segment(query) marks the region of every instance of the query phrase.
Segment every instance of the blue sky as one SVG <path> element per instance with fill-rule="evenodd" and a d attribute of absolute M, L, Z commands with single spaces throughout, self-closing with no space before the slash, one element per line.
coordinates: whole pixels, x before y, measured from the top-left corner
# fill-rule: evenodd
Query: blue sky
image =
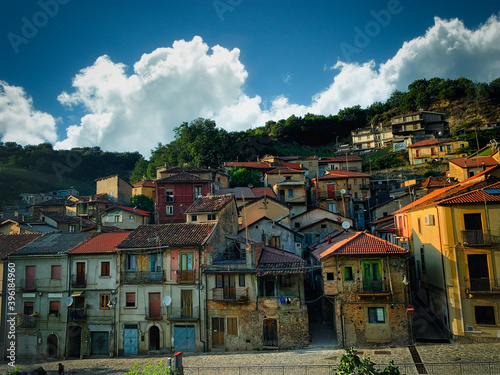
<path fill-rule="evenodd" d="M 139 151 L 147 157 L 158 142 L 167 143 L 173 139 L 173 127 L 201 116 L 213 118 L 219 126 L 231 130 L 243 130 L 294 114 L 302 115 L 306 113 L 335 114 L 342 108 L 358 104 L 364 107 L 376 100 L 384 101 L 396 89 L 404 90 L 414 79 L 434 77 L 455 78 L 462 76 L 478 81 L 490 81 L 500 76 L 500 4 L 496 0 L 471 3 L 464 1 L 316 1 L 184 0 L 180 1 L 94 0 L 14 0 L 0 2 L 0 140 L 34 144 L 47 141 L 59 148 L 82 146 L 98 146 L 111 151 Z"/>

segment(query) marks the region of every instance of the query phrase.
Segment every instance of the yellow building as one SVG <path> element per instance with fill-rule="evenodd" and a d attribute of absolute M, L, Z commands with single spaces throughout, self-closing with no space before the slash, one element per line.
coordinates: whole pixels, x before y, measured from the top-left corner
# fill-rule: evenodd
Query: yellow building
<path fill-rule="evenodd" d="M 294 216 L 306 211 L 307 209 L 307 201 L 305 176 L 303 171 L 289 168 L 277 168 L 265 173 L 264 185 L 271 187 L 276 195 L 278 200 L 291 206 L 291 215 Z"/>
<path fill-rule="evenodd" d="M 444 160 L 467 156 L 467 153 L 463 151 L 463 148 L 468 146 L 468 142 L 450 139 L 439 138 L 435 139 L 425 140 L 417 142 L 408 146 L 409 160 L 411 165 L 422 164 L 430 160 Z"/>
<path fill-rule="evenodd" d="M 134 184 L 133 187 L 132 192 L 132 196 L 140 195 L 144 195 L 150 198 L 155 199 L 155 186 L 154 182 L 146 180 L 145 181 L 141 181 Z"/>
<path fill-rule="evenodd" d="M 499 319 L 500 295 L 500 225 L 500 167 L 493 167 L 456 185 L 434 191 L 405 207 L 395 212 L 398 239 L 403 243 L 407 241 L 415 259 L 415 295 L 438 319 L 442 328 L 446 330 L 454 340 L 467 342 L 492 340 L 500 341 Z"/>
<path fill-rule="evenodd" d="M 457 179 L 458 181 L 462 181 L 475 175 L 485 170 L 485 169 L 500 164 L 494 157 L 490 156 L 486 156 L 482 157 L 467 158 L 463 157 L 450 160 L 449 165 L 448 177 Z"/>

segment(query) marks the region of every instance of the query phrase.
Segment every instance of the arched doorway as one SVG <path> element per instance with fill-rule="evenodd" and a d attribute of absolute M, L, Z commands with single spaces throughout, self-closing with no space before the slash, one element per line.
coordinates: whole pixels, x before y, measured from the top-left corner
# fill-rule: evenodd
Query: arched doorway
<path fill-rule="evenodd" d="M 81 354 L 81 330 L 82 330 L 80 326 L 70 326 L 68 330 L 68 356 L 70 357 L 74 357 L 79 358 Z"/>
<path fill-rule="evenodd" d="M 50 334 L 47 339 L 47 357 L 50 358 L 57 358 L 58 354 L 58 339 L 56 335 L 54 334 Z"/>
<path fill-rule="evenodd" d="M 160 335 L 159 328 L 156 326 L 152 326 L 149 331 L 149 342 L 150 340 L 149 350 L 153 351 L 154 350 L 160 350 Z"/>

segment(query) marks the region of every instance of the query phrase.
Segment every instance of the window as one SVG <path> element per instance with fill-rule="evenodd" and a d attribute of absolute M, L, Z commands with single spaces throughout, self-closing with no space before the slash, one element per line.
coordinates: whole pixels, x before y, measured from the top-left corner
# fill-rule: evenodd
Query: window
<path fill-rule="evenodd" d="M 288 197 L 293 197 L 293 189 L 288 189 Z"/>
<path fill-rule="evenodd" d="M 474 306 L 475 320 L 477 325 L 496 325 L 494 307 L 492 306 Z"/>
<path fill-rule="evenodd" d="M 76 225 L 69 225 L 68 228 L 68 233 L 75 233 L 76 229 Z"/>
<path fill-rule="evenodd" d="M 126 292 L 126 302 L 125 306 L 128 307 L 134 307 L 136 306 L 135 297 L 135 292 Z"/>
<path fill-rule="evenodd" d="M 447 153 L 451 153 L 452 152 L 451 145 L 447 145 L 446 148 L 447 146 Z"/>
<path fill-rule="evenodd" d="M 101 262 L 101 276 L 110 276 L 110 262 Z"/>
<path fill-rule="evenodd" d="M 291 275 L 281 275 L 280 282 L 280 286 L 283 287 L 291 287 Z"/>
<path fill-rule="evenodd" d="M 174 202 L 174 192 L 173 188 L 166 188 L 165 191 L 165 202 Z"/>
<path fill-rule="evenodd" d="M 24 308 L 23 313 L 26 315 L 32 315 L 34 311 L 34 302 L 32 301 L 27 301 L 25 302 L 24 303 Z"/>
<path fill-rule="evenodd" d="M 121 215 L 115 215 L 114 218 L 114 222 L 117 223 L 122 222 Z"/>
<path fill-rule="evenodd" d="M 166 209 L 166 215 L 173 215 L 173 206 L 167 206 L 165 207 Z"/>
<path fill-rule="evenodd" d="M 327 227 L 327 225 L 325 224 L 321 224 L 321 229 L 326 229 Z"/>
<path fill-rule="evenodd" d="M 426 272 L 425 264 L 425 260 L 424 247 L 421 247 L 420 250 L 420 254 L 421 268 L 422 272 Z"/>
<path fill-rule="evenodd" d="M 208 214 L 207 220 L 208 219 L 209 221 L 213 221 L 216 220 L 216 214 Z"/>
<path fill-rule="evenodd" d="M 110 299 L 110 295 L 108 294 L 100 294 L 100 309 L 107 309 L 111 308 L 109 307 Z"/>
<path fill-rule="evenodd" d="M 298 222 L 295 223 L 295 228 L 300 228 L 300 223 Z"/>
<path fill-rule="evenodd" d="M 240 274 L 239 277 L 239 287 L 244 287 L 245 285 L 245 276 L 244 274 Z"/>
<path fill-rule="evenodd" d="M 55 314 L 59 313 L 59 301 L 50 301 L 49 304 L 49 314 Z"/>
<path fill-rule="evenodd" d="M 193 266 L 194 257 L 192 253 L 184 253 L 180 255 L 180 281 L 194 281 L 194 264 Z"/>
<path fill-rule="evenodd" d="M 422 233 L 421 228 L 421 222 L 420 218 L 421 217 L 417 218 L 417 222 L 418 232 L 420 234 Z"/>
<path fill-rule="evenodd" d="M 416 157 L 420 157 L 421 155 L 420 150 L 416 150 Z"/>
<path fill-rule="evenodd" d="M 191 215 L 191 221 L 194 222 L 198 221 L 197 215 Z"/>
<path fill-rule="evenodd" d="M 134 271 L 136 270 L 137 262 L 137 255 L 135 254 L 127 254 L 126 257 L 126 270 L 129 271 Z"/>
<path fill-rule="evenodd" d="M 382 307 L 368 307 L 368 315 L 369 323 L 385 323 L 385 315 L 384 308 Z"/>
<path fill-rule="evenodd" d="M 194 189 L 194 197 L 197 198 L 201 196 L 202 196 L 202 186 L 195 186 Z"/>
<path fill-rule="evenodd" d="M 352 281 L 354 280 L 353 275 L 353 267 L 351 266 L 345 266 L 344 270 L 345 278 L 346 281 Z"/>
<path fill-rule="evenodd" d="M 327 276 L 327 280 L 332 281 L 334 280 L 334 273 L 330 272 L 329 272 L 325 275 Z"/>
<path fill-rule="evenodd" d="M 130 221 L 135 221 L 135 219 L 134 215 L 130 215 L 129 218 Z"/>
<path fill-rule="evenodd" d="M 357 185 L 357 179 L 354 179 L 354 185 Z"/>
<path fill-rule="evenodd" d="M 51 268 L 51 279 L 54 280 L 60 280 L 61 278 L 61 266 L 59 265 L 52 265 Z"/>
<path fill-rule="evenodd" d="M 237 318 L 235 317 L 228 317 L 227 320 L 227 331 L 228 335 L 238 335 L 237 322 Z"/>
<path fill-rule="evenodd" d="M 285 176 L 285 181 L 290 181 L 291 180 L 291 176 Z"/>
<path fill-rule="evenodd" d="M 280 247 L 280 237 L 278 236 L 272 236 L 269 242 L 269 246 L 275 247 L 278 248 Z"/>

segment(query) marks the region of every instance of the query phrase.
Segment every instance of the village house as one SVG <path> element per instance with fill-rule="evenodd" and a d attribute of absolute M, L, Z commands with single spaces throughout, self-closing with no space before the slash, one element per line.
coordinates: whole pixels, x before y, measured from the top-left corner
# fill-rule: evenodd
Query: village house
<path fill-rule="evenodd" d="M 449 127 L 446 114 L 437 112 L 426 111 L 420 110 L 420 111 L 397 116 L 391 118 L 392 132 L 395 137 L 406 137 L 410 136 L 419 139 L 424 139 L 429 136 L 443 136 L 449 133 Z"/>
<path fill-rule="evenodd" d="M 468 142 L 446 138 L 437 138 L 435 139 L 423 140 L 407 146 L 410 164 L 415 165 L 422 164 L 428 161 L 437 160 L 439 161 L 453 159 L 468 156 L 464 148 L 468 146 Z"/>
<path fill-rule="evenodd" d="M 115 206 L 116 202 L 107 198 L 107 195 L 103 195 L 85 196 L 80 197 L 80 200 L 76 204 L 76 216 L 82 219 L 86 219 L 95 223 L 99 223 L 100 221 L 101 215 L 107 208 Z"/>
<path fill-rule="evenodd" d="M 222 170 L 207 168 L 203 168 L 191 166 L 164 166 L 160 167 L 157 167 L 156 171 L 157 175 L 157 179 L 162 179 L 173 176 L 178 175 L 182 173 L 188 173 L 199 177 L 205 179 L 212 180 L 213 182 L 212 191 L 219 189 L 229 188 L 229 175 Z"/>
<path fill-rule="evenodd" d="M 339 344 L 344 347 L 358 346 L 374 344 L 406 345 L 410 343 L 409 319 L 406 308 L 410 301 L 408 286 L 409 276 L 409 269 L 408 265 L 409 251 L 364 232 L 345 232 L 313 249 L 312 255 L 321 265 L 324 293 L 331 305 L 328 314 L 333 314 L 333 325 Z"/>
<path fill-rule="evenodd" d="M 55 227 L 50 225 L 45 222 L 40 220 L 28 219 L 10 219 L 3 221 L 0 225 L 0 234 L 8 235 L 13 234 L 36 233 L 47 233 L 62 232 Z"/>
<path fill-rule="evenodd" d="M 47 233 L 9 255 L 8 260 L 16 264 L 16 305 L 22 313 L 18 318 L 18 324 L 16 328 L 17 340 L 17 358 L 45 358 L 58 359 L 66 357 L 68 310 L 65 302 L 68 297 L 69 275 L 68 257 L 66 251 L 88 239 L 93 234 L 81 233 L 70 234 L 52 233 Z"/>
<path fill-rule="evenodd" d="M 60 233 L 78 233 L 82 228 L 81 221 L 77 217 L 64 214 L 56 212 L 40 212 L 40 220 L 51 226 L 56 228 L 62 232 Z"/>
<path fill-rule="evenodd" d="M 262 196 L 251 201 L 240 207 L 241 222 L 240 229 L 244 228 L 250 224 L 264 217 L 266 217 L 282 224 L 286 226 L 290 226 L 290 213 L 291 207 L 288 205 L 278 200 L 265 195 Z"/>
<path fill-rule="evenodd" d="M 97 234 L 67 251 L 71 272 L 71 277 L 69 287 L 69 297 L 65 301 L 68 311 L 68 339 L 65 357 L 70 358 L 79 358 L 100 355 L 113 356 L 117 355 L 117 328 L 119 324 L 117 310 L 119 304 L 118 295 L 119 268 L 117 266 L 117 254 L 114 248 L 128 236 L 129 232 L 121 233 L 105 233 Z"/>
<path fill-rule="evenodd" d="M 134 184 L 133 183 L 132 196 L 143 195 L 144 195 L 154 200 L 155 198 L 155 183 L 152 181 L 147 180 L 143 180 Z"/>
<path fill-rule="evenodd" d="M 279 167 L 266 173 L 264 179 L 264 185 L 272 188 L 277 197 L 278 200 L 291 206 L 291 210 L 290 213 L 292 217 L 306 211 L 307 209 L 307 192 L 304 172 L 300 170 Z"/>
<path fill-rule="evenodd" d="M 132 196 L 132 192 L 133 186 L 127 181 L 121 177 L 117 174 L 108 176 L 96 179 L 96 195 L 101 195 L 106 194 L 109 199 L 121 205 L 126 205 L 130 204 L 130 200 Z"/>
<path fill-rule="evenodd" d="M 392 129 L 391 125 L 384 126 L 380 124 L 376 126 L 374 124 L 370 124 L 370 127 L 358 129 L 351 131 L 352 143 L 352 151 L 370 151 L 374 149 L 385 147 L 391 144 L 393 138 Z"/>
<path fill-rule="evenodd" d="M 498 160 L 491 156 L 486 156 L 482 157 L 464 157 L 453 159 L 449 161 L 449 166 L 448 177 L 456 179 L 460 182 L 469 178 L 485 170 L 486 169 L 499 164 Z"/>
<path fill-rule="evenodd" d="M 254 193 L 251 188 L 247 187 L 234 187 L 236 188 L 221 189 L 215 190 L 215 195 L 233 194 L 235 198 L 236 202 L 238 208 L 242 206 L 246 203 L 256 198 Z"/>
<path fill-rule="evenodd" d="M 457 342 L 498 341 L 499 331 L 498 309 L 500 290 L 498 267 L 500 260 L 498 252 L 500 241 L 500 230 L 498 224 L 500 217 L 500 166 L 495 166 L 457 184 L 437 190 L 395 212 L 397 240 L 408 242 L 415 261 L 415 295 L 421 302 L 425 308 L 435 316 L 442 329 Z"/>
<path fill-rule="evenodd" d="M 114 226 L 114 227 L 126 230 L 132 230 L 136 228 L 141 225 L 149 224 L 150 220 L 150 213 L 146 211 L 140 209 L 122 206 L 112 206 L 104 210 L 101 215 L 101 219 L 100 223 L 104 226 Z"/>

